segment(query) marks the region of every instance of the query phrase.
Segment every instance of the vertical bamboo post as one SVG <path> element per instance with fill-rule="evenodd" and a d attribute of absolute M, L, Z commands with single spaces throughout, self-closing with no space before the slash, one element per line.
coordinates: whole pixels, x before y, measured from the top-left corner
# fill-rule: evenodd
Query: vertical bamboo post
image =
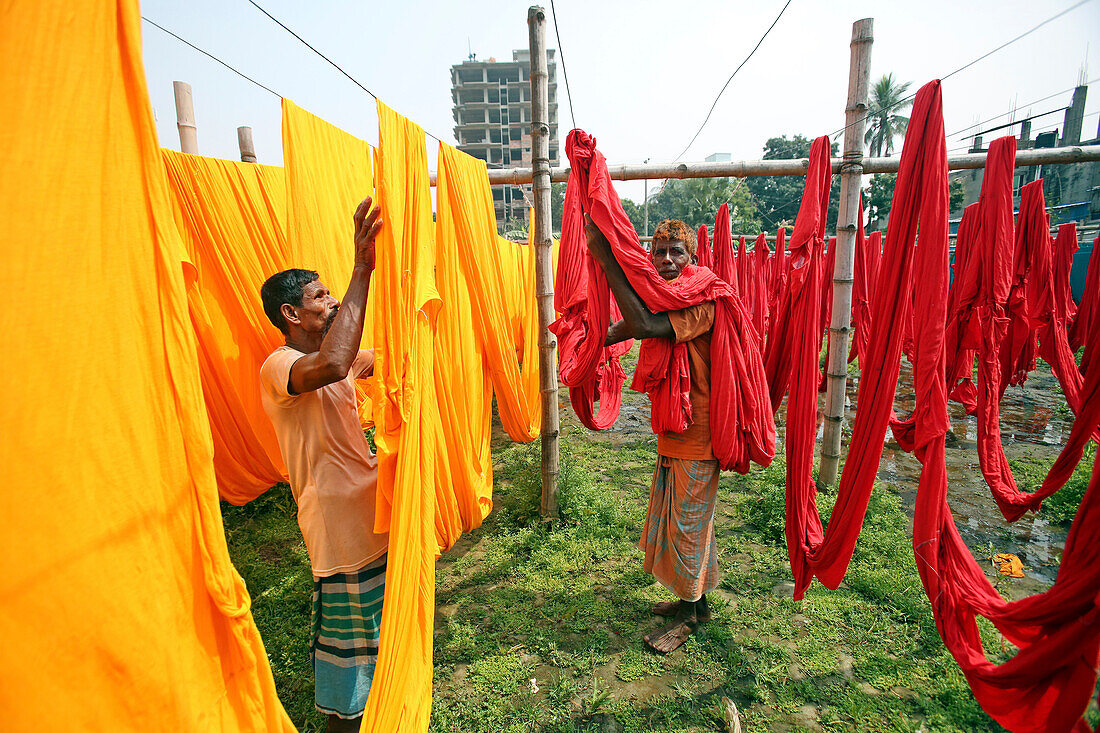
<path fill-rule="evenodd" d="M 241 162 L 256 163 L 257 159 L 255 152 L 252 134 L 252 128 L 247 126 L 242 126 L 237 128 L 238 140 L 241 158 Z"/>
<path fill-rule="evenodd" d="M 852 30 L 849 81 L 843 159 L 841 170 L 841 190 L 835 244 L 837 248 L 832 283 L 832 308 L 829 328 L 831 340 L 827 364 L 827 390 L 825 402 L 823 441 L 818 483 L 826 487 L 836 483 L 841 444 L 846 392 L 847 358 L 849 346 L 850 318 L 854 277 L 855 240 L 857 232 L 858 219 L 862 214 L 859 203 L 863 167 L 862 163 L 873 36 L 873 18 L 855 21 Z"/>
<path fill-rule="evenodd" d="M 190 84 L 180 81 L 173 81 L 176 111 L 177 115 L 177 123 L 182 153 L 198 154 L 197 135 L 194 112 L 192 89 Z"/>
<path fill-rule="evenodd" d="M 534 204 L 533 240 L 536 254 L 536 289 L 539 325 L 540 381 L 542 408 L 541 458 L 542 476 L 541 514 L 544 519 L 558 517 L 559 427 L 556 340 L 548 327 L 554 319 L 552 227 L 549 143 L 548 86 L 548 67 L 546 51 L 546 19 L 543 7 L 533 6 L 528 10 L 532 126 L 531 130 Z"/>

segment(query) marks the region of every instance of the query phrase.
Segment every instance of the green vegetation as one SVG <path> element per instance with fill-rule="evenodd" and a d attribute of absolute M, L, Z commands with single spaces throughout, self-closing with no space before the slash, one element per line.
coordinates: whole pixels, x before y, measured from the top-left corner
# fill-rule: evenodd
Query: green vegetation
<path fill-rule="evenodd" d="M 784 468 L 781 461 L 745 476 L 722 474 L 716 521 L 723 582 L 711 596 L 715 618 L 681 649 L 665 657 L 644 650 L 641 637 L 659 625 L 649 606 L 672 596 L 643 571 L 637 543 L 644 517 L 655 451 L 652 437 L 615 447 L 572 437 L 562 443 L 562 520 L 552 526 L 538 521 L 538 444 L 510 446 L 496 453 L 496 508 L 481 528 L 464 536 L 438 563 L 432 731 L 724 731 L 724 697 L 737 704 L 744 730 L 944 731 L 1000 730 L 977 706 L 963 676 L 939 638 L 913 564 L 908 520 L 895 493 L 877 486 L 852 565 L 841 588 L 832 592 L 815 583 L 801 602 L 793 600 L 784 540 Z M 281 697 L 296 726 L 316 731 L 324 721 L 313 709 L 307 635 L 311 579 L 288 488 L 280 486 L 246 508 L 223 506 L 231 552 L 254 597 L 253 613 L 263 635 Z M 991 660 L 1006 659 L 1000 636 L 987 624 L 982 627 Z M 822 494 L 822 512 L 829 512 L 832 497 Z"/>
<path fill-rule="evenodd" d="M 1082 459 L 1065 485 L 1053 495 L 1044 501 L 1040 510 L 1040 516 L 1053 524 L 1058 524 L 1067 529 L 1071 525 L 1088 485 L 1095 457 L 1096 444 L 1090 441 L 1086 446 Z M 1033 492 L 1041 486 L 1051 466 L 1051 461 L 1028 456 L 1010 460 L 1010 467 L 1021 491 Z"/>

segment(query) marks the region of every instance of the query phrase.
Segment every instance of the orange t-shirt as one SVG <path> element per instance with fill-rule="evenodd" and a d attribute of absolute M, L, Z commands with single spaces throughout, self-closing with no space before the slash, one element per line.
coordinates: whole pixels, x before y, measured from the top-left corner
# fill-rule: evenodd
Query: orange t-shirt
<path fill-rule="evenodd" d="M 261 368 L 262 404 L 274 426 L 282 455 L 287 466 L 291 489 L 298 506 L 298 523 L 307 547 L 313 575 L 319 577 L 356 570 L 382 556 L 388 549 L 388 534 L 374 534 L 377 461 L 362 430 L 357 413 L 354 380 L 370 363 L 370 352 L 361 352 L 347 378 L 299 395 L 290 394 L 288 387 L 291 367 L 304 353 L 284 345 L 270 354 Z"/>
<path fill-rule="evenodd" d="M 676 336 L 676 343 L 687 343 L 690 379 L 690 391 L 689 396 L 692 407 L 692 422 L 684 432 L 658 435 L 658 453 L 665 457 L 694 460 L 715 460 L 712 448 L 709 415 L 710 391 L 710 360 L 715 304 L 711 301 L 680 310 L 667 313 Z"/>

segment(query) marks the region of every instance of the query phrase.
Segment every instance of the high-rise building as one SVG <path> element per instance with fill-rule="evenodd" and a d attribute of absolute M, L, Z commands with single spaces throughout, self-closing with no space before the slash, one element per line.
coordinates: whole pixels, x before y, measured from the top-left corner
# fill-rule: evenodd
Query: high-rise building
<path fill-rule="evenodd" d="M 530 58 L 528 50 L 514 50 L 512 61 L 499 62 L 492 58 L 480 62 L 473 53 L 465 62 L 451 66 L 454 132 L 460 150 L 485 161 L 490 168 L 532 167 L 532 157 L 530 130 L 531 120 Z M 503 227 L 506 221 L 514 219 L 527 220 L 531 185 L 492 187 L 498 225 Z M 548 109 L 550 128 L 549 153 L 552 167 L 559 165 L 555 50 L 548 49 Z"/>

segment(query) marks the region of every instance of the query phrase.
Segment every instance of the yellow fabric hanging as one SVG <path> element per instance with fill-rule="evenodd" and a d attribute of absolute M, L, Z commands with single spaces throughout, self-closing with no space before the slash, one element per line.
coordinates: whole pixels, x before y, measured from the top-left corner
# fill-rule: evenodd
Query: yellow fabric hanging
<path fill-rule="evenodd" d="M 287 194 L 287 236 L 290 259 L 287 266 L 316 270 L 331 292 L 341 299 L 350 281 L 354 232 L 352 215 L 361 200 L 375 192 L 368 144 L 301 108 L 288 99 L 282 99 L 282 135 Z M 373 324 L 376 320 L 376 298 L 373 287 L 368 299 L 362 347 L 373 347 Z M 364 383 L 357 382 L 361 421 L 365 427 L 372 423 L 371 406 Z"/>
<path fill-rule="evenodd" d="M 198 343 L 203 390 L 214 442 L 214 468 L 221 497 L 240 506 L 260 495 L 276 482 L 288 480 L 275 433 L 260 401 L 259 367 L 267 356 L 284 341 L 264 314 L 258 287 L 268 275 L 287 267 L 285 176 L 282 168 L 214 159 L 162 150 L 177 225 L 196 271 L 194 285 L 188 291 L 189 308 Z"/>
<path fill-rule="evenodd" d="M 434 247 L 424 130 L 378 102 L 380 147 L 376 151 L 376 177 L 384 225 L 378 240 L 377 267 L 372 279 L 372 292 L 377 294 L 376 369 L 370 384 L 375 413 L 379 465 L 376 531 L 390 531 L 390 542 L 385 599 L 377 665 L 362 729 L 380 733 L 427 730 L 431 703 L 432 639 L 434 616 L 434 564 L 436 541 L 433 525 L 436 484 L 436 455 L 440 429 L 433 376 L 433 338 L 440 300 L 433 281 Z"/>
<path fill-rule="evenodd" d="M 16 350 L 6 365 L 1 458 L 9 483 L 0 496 L 5 528 L 0 563 L 0 695 L 6 731 L 40 730 L 52 720 L 71 730 L 293 731 L 279 702 L 244 584 L 228 559 L 212 465 L 212 449 L 181 262 L 186 257 L 173 218 L 145 83 L 137 2 L 77 0 L 65 3 L 7 3 L 0 13 L 0 205 L 5 228 L 2 246 L 13 284 L 45 292 L 45 297 L 18 305 Z"/>
<path fill-rule="evenodd" d="M 534 294 L 534 247 L 519 245 L 497 236 L 495 215 L 485 163 L 440 142 L 437 181 L 437 229 L 453 239 L 454 247 L 444 247 L 441 237 L 439 253 L 441 262 L 453 253 L 460 263 L 463 284 L 468 288 L 473 330 L 488 367 L 502 424 L 512 440 L 528 443 L 539 435 L 541 427 L 537 332 L 537 306 Z"/>

